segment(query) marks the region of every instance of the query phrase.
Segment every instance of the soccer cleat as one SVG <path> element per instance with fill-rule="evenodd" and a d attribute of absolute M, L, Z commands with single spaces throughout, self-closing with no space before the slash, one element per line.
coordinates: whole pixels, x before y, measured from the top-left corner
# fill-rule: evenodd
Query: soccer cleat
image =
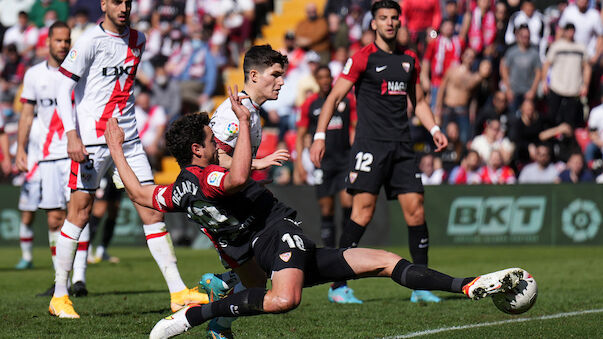
<path fill-rule="evenodd" d="M 234 337 L 231 328 L 222 327 L 222 326 L 217 323 L 217 318 L 213 318 L 209 323 L 207 329 L 207 338 L 210 339 L 234 339 Z"/>
<path fill-rule="evenodd" d="M 342 286 L 336 289 L 330 288 L 328 292 L 328 299 L 330 302 L 344 304 L 362 304 L 363 302 L 355 297 L 352 289 L 347 286 Z"/>
<path fill-rule="evenodd" d="M 88 295 L 88 291 L 86 287 L 86 284 L 82 281 L 77 281 L 71 286 L 70 291 L 69 290 L 71 296 L 78 297 L 84 297 Z"/>
<path fill-rule="evenodd" d="M 150 339 L 161 339 L 174 337 L 187 331 L 192 327 L 186 318 L 186 311 L 192 306 L 185 306 L 178 311 L 171 315 L 167 317 L 160 320 L 153 328 L 149 336 Z"/>
<path fill-rule="evenodd" d="M 53 296 L 55 288 L 55 284 L 52 284 L 47 290 L 41 293 L 37 294 L 36 293 L 36 297 L 42 297 Z"/>
<path fill-rule="evenodd" d="M 74 309 L 71 301 L 68 295 L 65 295 L 61 297 L 53 297 L 50 302 L 49 309 L 50 314 L 56 316 L 60 318 L 68 318 L 77 319 L 81 317 L 76 313 Z"/>
<path fill-rule="evenodd" d="M 510 268 L 479 276 L 466 285 L 462 289 L 463 293 L 472 299 L 477 300 L 492 294 L 508 291 L 516 287 L 523 276 L 523 270 L 519 268 Z"/>
<path fill-rule="evenodd" d="M 15 269 L 20 270 L 24 270 L 33 268 L 33 263 L 32 261 L 28 261 L 22 258 L 15 267 Z"/>
<path fill-rule="evenodd" d="M 209 296 L 205 293 L 199 292 L 198 287 L 190 289 L 186 288 L 182 291 L 171 293 L 171 311 L 176 312 L 187 305 L 192 304 L 207 304 L 209 301 Z"/>
<path fill-rule="evenodd" d="M 202 289 L 206 292 L 209 297 L 210 302 L 212 302 L 223 298 L 227 296 L 231 290 L 224 281 L 214 274 L 212 273 L 205 273 L 202 277 L 199 283 Z"/>
<path fill-rule="evenodd" d="M 430 291 L 424 290 L 414 290 L 412 293 L 410 300 L 413 303 L 423 302 L 430 303 L 438 303 L 442 300 Z"/>

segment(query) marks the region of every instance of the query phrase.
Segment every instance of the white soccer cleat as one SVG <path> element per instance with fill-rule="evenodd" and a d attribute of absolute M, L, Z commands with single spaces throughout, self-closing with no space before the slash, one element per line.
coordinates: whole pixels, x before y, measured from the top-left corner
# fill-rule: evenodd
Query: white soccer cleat
<path fill-rule="evenodd" d="M 149 339 L 159 339 L 170 338 L 181 334 L 187 331 L 192 327 L 186 318 L 186 312 L 191 306 L 186 306 L 181 309 L 175 313 L 165 318 L 160 320 L 153 328 L 150 334 Z"/>
<path fill-rule="evenodd" d="M 523 276 L 524 269 L 519 268 L 510 268 L 479 276 L 469 283 L 462 287 L 462 291 L 470 298 L 476 300 L 480 299 L 492 294 L 508 291 L 516 287 Z"/>

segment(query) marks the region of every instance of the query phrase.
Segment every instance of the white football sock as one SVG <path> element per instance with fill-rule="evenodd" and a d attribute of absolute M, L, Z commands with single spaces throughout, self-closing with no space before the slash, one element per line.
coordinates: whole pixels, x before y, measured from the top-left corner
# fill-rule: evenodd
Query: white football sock
<path fill-rule="evenodd" d="M 74 259 L 77 246 L 77 240 L 82 232 L 81 228 L 65 220 L 65 221 L 62 227 L 56 243 L 56 261 L 55 288 L 54 297 L 61 297 L 68 294 L 67 288 L 69 273 L 73 267 Z"/>
<path fill-rule="evenodd" d="M 88 224 L 86 224 L 81 233 L 78 240 L 78 244 L 73 265 L 72 284 L 79 281 L 86 282 L 86 273 L 87 263 L 88 249 L 90 237 L 90 228 Z"/>
<path fill-rule="evenodd" d="M 177 266 L 177 261 L 170 235 L 166 230 L 164 221 L 155 224 L 143 225 L 143 229 L 147 240 L 147 244 L 150 251 L 161 271 L 168 286 L 170 293 L 178 292 L 184 290 L 186 287 L 181 278 Z"/>
<path fill-rule="evenodd" d="M 23 223 L 20 223 L 19 233 L 20 239 L 20 245 L 22 252 L 22 259 L 31 262 L 33 259 L 33 255 L 32 251 L 33 243 L 34 232 L 32 227 Z"/>
<path fill-rule="evenodd" d="M 56 272 L 56 245 L 59 234 L 59 231 L 50 231 L 49 229 L 48 234 L 49 244 L 51 255 L 53 266 L 53 268 Z"/>
<path fill-rule="evenodd" d="M 103 256 L 105 252 L 105 250 L 104 246 L 100 245 L 96 247 L 95 256 L 97 258 L 103 259 Z"/>

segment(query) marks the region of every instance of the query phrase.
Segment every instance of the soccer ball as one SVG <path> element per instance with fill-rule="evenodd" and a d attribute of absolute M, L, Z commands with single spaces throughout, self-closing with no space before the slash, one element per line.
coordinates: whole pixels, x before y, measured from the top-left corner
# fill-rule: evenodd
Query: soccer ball
<path fill-rule="evenodd" d="M 528 272 L 524 270 L 523 275 L 518 284 L 515 288 L 509 291 L 499 293 L 492 295 L 492 299 L 495 306 L 502 311 L 509 314 L 520 314 L 529 310 L 535 303 L 537 296 L 537 284 L 535 280 Z"/>

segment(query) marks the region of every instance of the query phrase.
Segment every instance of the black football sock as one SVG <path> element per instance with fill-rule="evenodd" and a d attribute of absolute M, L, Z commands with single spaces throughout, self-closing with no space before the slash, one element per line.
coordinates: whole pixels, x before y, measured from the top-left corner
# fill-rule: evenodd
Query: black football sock
<path fill-rule="evenodd" d="M 335 248 L 335 229 L 334 216 L 321 216 L 321 238 L 324 246 L 326 247 Z"/>
<path fill-rule="evenodd" d="M 203 305 L 192 307 L 186 311 L 186 316 L 187 320 L 192 327 L 197 326 L 208 320 L 218 317 L 231 317 L 248 316 L 264 314 L 263 305 L 264 297 L 267 292 L 264 288 L 250 288 L 237 293 L 233 294 L 223 299 Z"/>
<path fill-rule="evenodd" d="M 409 248 L 411 256 L 415 265 L 419 265 L 428 266 L 428 255 L 429 239 L 428 230 L 425 223 L 417 226 L 408 226 L 408 236 Z"/>
<path fill-rule="evenodd" d="M 349 218 L 347 223 L 346 223 L 341 235 L 340 242 L 340 248 L 352 248 L 357 247 L 358 243 L 360 240 L 366 229 L 367 228 L 358 224 Z M 347 281 L 337 281 L 331 285 L 333 289 L 339 288 L 339 287 L 347 285 Z"/>
<path fill-rule="evenodd" d="M 410 289 L 423 290 L 437 290 L 458 293 L 462 293 L 462 287 L 473 280 L 475 278 L 455 278 L 434 270 L 430 269 L 425 266 L 412 264 L 408 261 L 404 259 L 401 259 L 393 270 L 391 278 L 397 283 Z"/>
<path fill-rule="evenodd" d="M 99 221 L 100 223 L 101 218 L 94 216 L 95 215 L 90 215 L 88 223 L 90 228 L 90 243 L 92 243 L 93 242 L 98 229 Z"/>
<path fill-rule="evenodd" d="M 107 218 L 104 225 L 103 231 L 103 235 L 102 244 L 105 249 L 108 248 L 113 236 L 116 223 L 116 220 L 114 219 Z"/>

